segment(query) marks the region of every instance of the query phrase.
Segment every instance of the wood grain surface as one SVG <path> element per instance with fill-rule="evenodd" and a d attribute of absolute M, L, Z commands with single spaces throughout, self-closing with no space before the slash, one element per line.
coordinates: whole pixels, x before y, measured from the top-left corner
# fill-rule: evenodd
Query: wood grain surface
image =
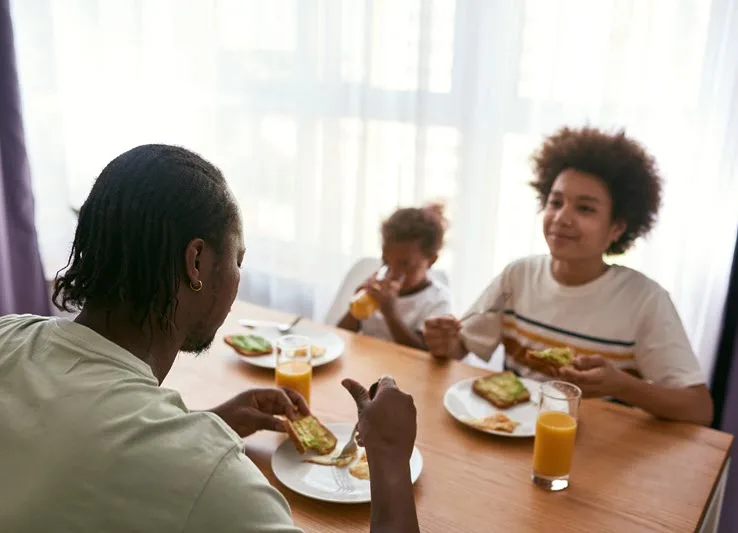
<path fill-rule="evenodd" d="M 548 493 L 532 485 L 530 478 L 533 440 L 504 438 L 480 433 L 456 422 L 443 408 L 443 396 L 448 387 L 465 378 L 485 374 L 482 370 L 457 362 L 437 363 L 428 354 L 358 335 L 336 330 L 346 342 L 346 354 L 335 362 L 314 370 L 312 409 L 324 422 L 355 422 L 355 404 L 339 382 L 349 376 L 368 385 L 382 375 L 392 375 L 401 388 L 413 395 L 418 411 L 418 446 L 424 456 L 424 470 L 414 489 L 422 532 L 584 532 L 694 532 L 699 526 L 730 449 L 733 436 L 707 428 L 658 421 L 640 411 L 596 400 L 584 400 L 570 488 L 559 493 Z M 248 387 L 273 385 L 274 372 L 247 365 L 222 341 L 224 335 L 246 332 L 237 323 L 238 318 L 287 319 L 285 315 L 237 301 L 209 352 L 198 357 L 180 354 L 164 385 L 179 390 L 190 409 L 212 407 Z M 271 433 L 261 433 L 245 439 L 246 453 L 288 499 L 296 523 L 308 532 L 369 532 L 369 505 L 347 505 L 318 502 L 296 494 L 280 484 L 270 470 L 270 456 L 285 437 Z"/>

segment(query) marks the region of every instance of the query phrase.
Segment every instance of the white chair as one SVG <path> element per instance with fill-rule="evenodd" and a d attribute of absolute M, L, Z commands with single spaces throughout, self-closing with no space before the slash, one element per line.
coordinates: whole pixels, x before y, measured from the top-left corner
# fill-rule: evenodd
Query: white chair
<path fill-rule="evenodd" d="M 450 287 L 449 283 L 448 276 L 445 271 L 437 269 L 431 269 L 429 272 L 429 276 L 436 282 L 446 287 Z"/>
<path fill-rule="evenodd" d="M 341 319 L 348 309 L 350 301 L 357 287 L 376 271 L 381 265 L 381 259 L 370 257 L 365 257 L 358 260 L 349 270 L 340 285 L 331 305 L 324 318 L 324 323 L 331 325 L 336 325 Z"/>
<path fill-rule="evenodd" d="M 331 325 L 336 325 L 347 311 L 349 306 L 349 303 L 357 287 L 376 271 L 379 269 L 382 263 L 379 258 L 371 257 L 365 257 L 358 260 L 351 268 L 346 275 L 339 288 L 329 309 L 324 318 L 324 323 Z M 448 276 L 443 270 L 432 269 L 429 273 L 430 277 L 435 281 L 448 287 Z"/>

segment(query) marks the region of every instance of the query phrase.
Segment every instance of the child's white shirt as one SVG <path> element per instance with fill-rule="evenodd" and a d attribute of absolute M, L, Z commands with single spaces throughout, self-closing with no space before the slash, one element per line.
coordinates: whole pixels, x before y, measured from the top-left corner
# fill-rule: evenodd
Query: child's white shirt
<path fill-rule="evenodd" d="M 422 332 L 424 328 L 424 322 L 427 318 L 451 314 L 452 308 L 452 298 L 449 288 L 431 279 L 430 284 L 422 290 L 410 295 L 398 297 L 396 304 L 397 311 L 404 324 L 413 332 Z M 390 341 L 394 340 L 384 317 L 379 311 L 368 319 L 361 322 L 359 333 L 384 340 Z"/>

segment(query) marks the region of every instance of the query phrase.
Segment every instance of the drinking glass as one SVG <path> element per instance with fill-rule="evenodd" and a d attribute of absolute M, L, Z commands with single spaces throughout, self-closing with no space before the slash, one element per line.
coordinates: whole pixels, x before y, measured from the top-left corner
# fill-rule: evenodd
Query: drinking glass
<path fill-rule="evenodd" d="M 302 395 L 309 405 L 310 400 L 312 373 L 312 357 L 311 342 L 308 337 L 299 335 L 287 335 L 279 338 L 276 343 L 276 362 L 275 379 L 277 387 L 285 387 L 293 389 Z"/>
<path fill-rule="evenodd" d="M 549 491 L 559 491 L 568 487 L 574 449 L 581 396 L 581 390 L 575 385 L 561 381 L 551 381 L 542 384 L 539 402 L 534 445 L 532 481 L 537 485 Z"/>

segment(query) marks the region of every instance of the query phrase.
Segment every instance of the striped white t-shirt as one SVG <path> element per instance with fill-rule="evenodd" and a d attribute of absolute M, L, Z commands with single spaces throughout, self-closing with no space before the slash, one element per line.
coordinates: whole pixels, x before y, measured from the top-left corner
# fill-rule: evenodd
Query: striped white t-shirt
<path fill-rule="evenodd" d="M 639 272 L 623 266 L 613 265 L 599 278 L 582 286 L 563 286 L 551 276 L 551 256 L 531 256 L 512 263 L 490 284 L 470 310 L 482 312 L 495 309 L 465 320 L 461 335 L 467 349 L 487 361 L 501 342 L 504 346 L 506 367 L 526 377 L 543 380 L 551 378 L 527 367 L 524 361 L 526 351 L 568 346 L 580 355 L 600 355 L 613 361 L 617 367 L 658 384 L 671 387 L 686 387 L 705 383 L 705 378 L 688 340 L 683 326 L 667 291 L 654 281 Z"/>

